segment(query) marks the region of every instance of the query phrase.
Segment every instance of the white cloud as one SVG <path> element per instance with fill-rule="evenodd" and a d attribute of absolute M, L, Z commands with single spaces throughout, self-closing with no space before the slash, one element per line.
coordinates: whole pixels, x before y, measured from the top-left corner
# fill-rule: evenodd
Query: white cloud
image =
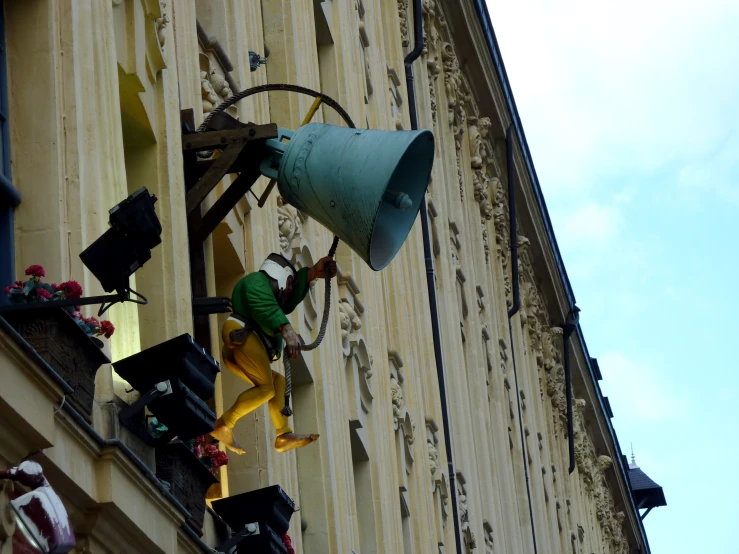
<path fill-rule="evenodd" d="M 616 418 L 628 422 L 654 422 L 679 417 L 684 412 L 685 404 L 676 393 L 670 389 L 668 383 L 657 375 L 648 364 L 634 361 L 617 352 L 611 352 L 597 358 L 603 375 L 602 389 L 608 396 Z"/>
<path fill-rule="evenodd" d="M 607 246 L 617 235 L 621 224 L 621 214 L 615 207 L 602 205 L 592 202 L 578 207 L 572 212 L 565 216 L 565 224 L 561 225 L 558 234 L 570 248 L 599 248 Z"/>
<path fill-rule="evenodd" d="M 658 171 L 675 162 L 689 162 L 707 155 L 737 123 L 736 99 L 739 95 L 739 74 L 733 71 L 739 64 L 739 37 L 735 23 L 739 18 L 739 2 L 731 0 L 707 0 L 703 2 L 676 0 L 668 5 L 662 0 L 626 0 L 616 3 L 569 0 L 554 2 L 542 0 L 488 0 L 490 12 L 543 188 L 548 195 L 598 190 L 601 176 Z"/>

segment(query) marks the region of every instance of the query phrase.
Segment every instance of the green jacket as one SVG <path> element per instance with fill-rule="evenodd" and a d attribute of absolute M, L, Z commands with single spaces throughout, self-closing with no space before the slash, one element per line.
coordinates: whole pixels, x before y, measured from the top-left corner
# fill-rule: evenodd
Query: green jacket
<path fill-rule="evenodd" d="M 278 356 L 281 352 L 284 344 L 278 328 L 290 322 L 284 314 L 289 314 L 302 302 L 309 290 L 308 275 L 308 268 L 302 268 L 297 273 L 294 280 L 292 294 L 284 308 L 280 307 L 274 294 L 270 279 L 265 273 L 259 271 L 247 275 L 238 281 L 234 288 L 232 295 L 233 313 L 247 319 L 251 318 L 259 325 L 265 334 L 276 338 L 275 343 Z"/>

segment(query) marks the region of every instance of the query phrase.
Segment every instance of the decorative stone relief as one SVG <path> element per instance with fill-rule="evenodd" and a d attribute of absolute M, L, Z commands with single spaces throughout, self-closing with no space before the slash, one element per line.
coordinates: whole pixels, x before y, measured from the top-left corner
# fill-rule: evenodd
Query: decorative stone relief
<path fill-rule="evenodd" d="M 628 553 L 628 544 L 623 532 L 623 519 L 616 510 L 612 494 L 607 484 L 604 472 L 612 465 L 612 459 L 606 455 L 597 456 L 593 443 L 587 432 L 584 416 L 586 401 L 582 399 L 575 399 L 573 412 L 575 432 L 575 456 L 578 472 L 586 490 L 594 499 L 596 508 L 596 515 L 605 541 L 613 546 L 615 553 Z"/>
<path fill-rule="evenodd" d="M 279 234 L 279 241 L 282 252 L 288 259 L 292 259 L 295 251 L 300 248 L 302 233 L 302 220 L 297 209 L 290 205 L 280 196 L 277 197 L 277 215 Z"/>
<path fill-rule="evenodd" d="M 483 522 L 484 535 L 485 547 L 485 554 L 493 554 L 494 550 L 494 546 L 493 529 L 491 524 L 485 519 Z"/>
<path fill-rule="evenodd" d="M 509 309 L 512 307 L 512 297 L 511 278 L 509 272 L 510 240 L 507 196 L 500 179 L 491 184 L 494 188 L 493 222 L 496 234 L 496 248 L 498 260 L 501 264 L 507 305 Z"/>
<path fill-rule="evenodd" d="M 439 257 L 441 250 L 439 235 L 437 225 L 438 212 L 433 201 L 432 194 L 428 193 L 426 194 L 428 213 L 430 222 L 432 246 L 434 257 Z"/>
<path fill-rule="evenodd" d="M 393 409 L 393 418 L 394 428 L 397 430 L 403 417 L 404 409 L 404 404 L 403 393 L 397 378 L 393 375 L 391 375 L 390 380 L 391 398 Z"/>
<path fill-rule="evenodd" d="M 426 61 L 429 79 L 429 91 L 432 119 L 434 126 L 437 124 L 437 98 L 436 89 L 438 77 L 441 72 L 438 52 L 441 41 L 439 28 L 446 29 L 446 22 L 443 15 L 437 5 L 435 0 L 423 0 L 422 9 L 424 21 L 423 29 L 424 33 L 424 48 L 423 53 L 426 57 Z"/>
<path fill-rule="evenodd" d="M 458 509 L 462 534 L 467 551 L 475 550 L 477 546 L 475 537 L 472 531 L 468 509 L 466 485 L 466 480 L 462 472 L 457 472 L 457 493 Z"/>
<path fill-rule="evenodd" d="M 345 352 L 351 348 L 351 343 L 352 335 L 361 329 L 362 323 L 354 308 L 350 302 L 345 299 L 341 299 L 338 306 L 341 325 L 341 330 L 342 342 Z"/>
<path fill-rule="evenodd" d="M 466 117 L 465 104 L 471 99 L 466 82 L 460 70 L 458 61 L 452 46 L 448 41 L 441 44 L 441 52 L 447 101 L 448 121 L 454 135 L 456 155 L 456 161 L 460 198 L 464 200 L 464 180 L 461 162 L 461 156 L 462 140 L 465 129 Z"/>
<path fill-rule="evenodd" d="M 404 514 L 410 515 L 410 503 L 408 497 L 408 491 L 411 482 L 409 478 L 414 464 L 414 458 L 412 446 L 415 441 L 415 427 L 411 415 L 406 407 L 404 399 L 405 395 L 402 386 L 404 379 L 401 370 L 404 364 L 399 354 L 395 351 L 389 349 L 388 354 L 391 371 L 390 377 L 391 395 L 393 410 L 394 427 L 396 431 L 396 449 L 399 479 L 400 483 L 401 509 Z"/>
<path fill-rule="evenodd" d="M 489 177 L 489 168 L 491 164 L 492 149 L 487 138 L 491 122 L 489 118 L 485 117 L 479 118 L 475 116 L 470 116 L 468 125 L 472 169 L 474 198 L 479 205 L 481 215 L 485 221 L 492 219 L 494 210 L 492 205 L 490 189 L 496 185 L 497 177 Z"/>
<path fill-rule="evenodd" d="M 403 103 L 403 97 L 401 91 L 401 82 L 396 70 L 388 66 L 387 67 L 387 72 L 389 83 L 391 110 L 394 122 L 394 126 L 396 130 L 402 130 L 403 128 L 402 114 L 401 107 Z"/>
<path fill-rule="evenodd" d="M 397 0 L 397 4 L 399 17 L 400 21 L 400 27 L 402 46 L 406 47 L 410 46 L 408 23 L 408 0 Z"/>
<path fill-rule="evenodd" d="M 426 417 L 425 421 L 427 433 L 427 444 L 429 455 L 429 465 L 432 482 L 433 484 L 437 479 L 440 468 L 439 451 L 438 453 L 439 438 L 438 436 L 439 428 L 433 418 Z"/>
<path fill-rule="evenodd" d="M 167 2 L 160 2 L 161 12 L 161 16 L 156 18 L 155 23 L 160 49 L 164 48 L 166 37 L 164 30 L 170 22 L 170 19 L 165 11 L 167 6 Z M 164 57 L 164 53 L 162 49 L 162 54 Z"/>
<path fill-rule="evenodd" d="M 196 21 L 199 45 L 202 51 L 199 56 L 202 104 L 204 114 L 209 113 L 223 101 L 232 96 L 234 90 L 239 90 L 238 85 L 230 74 L 233 70 L 233 65 L 228 55 L 217 38 L 209 36 L 201 23 Z M 236 106 L 232 106 L 226 111 L 235 118 L 238 112 Z"/>

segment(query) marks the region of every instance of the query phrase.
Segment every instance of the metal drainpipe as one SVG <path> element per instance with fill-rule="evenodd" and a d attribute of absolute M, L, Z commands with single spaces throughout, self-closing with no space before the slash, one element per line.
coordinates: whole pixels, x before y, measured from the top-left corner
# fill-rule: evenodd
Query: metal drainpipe
<path fill-rule="evenodd" d="M 569 340 L 571 335 L 576 329 L 579 319 L 579 309 L 576 305 L 568 314 L 566 323 L 563 327 L 563 348 L 565 383 L 565 387 L 567 414 L 568 436 L 569 474 L 574 471 L 575 467 L 574 438 L 574 424 L 573 415 L 571 370 Z"/>
<path fill-rule="evenodd" d="M 431 251 L 430 235 L 426 202 L 424 198 L 420 210 L 422 229 L 424 254 L 432 329 L 432 333 L 442 415 L 442 426 L 444 431 L 445 449 L 448 465 L 449 482 L 453 517 L 456 548 L 458 554 L 463 553 L 458 511 L 455 474 L 450 429 L 440 331 L 433 262 Z M 413 0 L 414 48 L 404 59 L 411 129 L 417 131 L 418 125 L 412 64 L 422 53 L 424 46 L 422 11 L 422 0 Z"/>
<path fill-rule="evenodd" d="M 533 511 L 530 481 L 528 469 L 526 444 L 522 413 L 520 393 L 518 382 L 514 340 L 512 328 L 512 319 L 518 312 L 520 308 L 520 292 L 518 262 L 517 226 L 513 140 L 513 128 L 511 124 L 506 133 L 506 154 L 508 189 L 511 261 L 512 285 L 512 306 L 508 311 L 508 320 L 510 344 L 516 394 L 521 441 L 523 464 L 524 470 L 533 544 L 534 554 L 538 553 Z"/>

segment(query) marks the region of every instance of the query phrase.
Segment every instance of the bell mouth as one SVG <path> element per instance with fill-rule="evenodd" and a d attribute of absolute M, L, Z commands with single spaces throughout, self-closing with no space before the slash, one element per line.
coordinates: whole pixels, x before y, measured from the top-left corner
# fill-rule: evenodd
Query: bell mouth
<path fill-rule="evenodd" d="M 384 269 L 395 257 L 409 235 L 421 206 L 429 183 L 434 157 L 434 139 L 432 131 L 424 130 L 418 132 L 407 147 L 388 182 L 374 220 L 369 250 L 369 266 L 376 271 Z"/>

